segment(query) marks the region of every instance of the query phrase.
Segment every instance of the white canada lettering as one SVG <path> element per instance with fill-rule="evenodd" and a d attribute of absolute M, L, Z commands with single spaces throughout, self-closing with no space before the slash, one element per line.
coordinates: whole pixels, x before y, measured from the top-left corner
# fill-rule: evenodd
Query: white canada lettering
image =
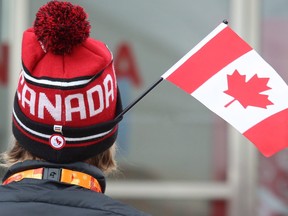
<path fill-rule="evenodd" d="M 20 77 L 19 81 L 21 85 L 23 85 L 25 80 L 24 77 L 23 70 L 20 75 Z"/>
<path fill-rule="evenodd" d="M 105 93 L 106 97 L 105 96 L 106 104 L 106 108 L 108 108 L 110 104 L 109 98 L 111 97 L 112 102 L 114 99 L 114 93 L 113 82 L 112 78 L 109 74 L 105 77 L 104 81 L 103 85 L 104 84 L 106 95 Z M 109 87 L 110 85 L 110 89 L 109 91 Z"/>
<path fill-rule="evenodd" d="M 35 115 L 35 105 L 36 95 L 35 91 L 30 88 L 25 84 L 22 90 L 21 98 L 22 102 L 21 105 L 22 103 L 23 108 L 25 108 L 26 104 L 29 105 L 30 109 L 30 113 L 31 115 Z M 29 93 L 29 98 L 28 96 Z"/>
<path fill-rule="evenodd" d="M 96 85 L 96 86 L 92 88 L 87 91 L 87 96 L 88 100 L 89 108 L 90 115 L 91 117 L 97 115 L 97 114 L 102 112 L 104 108 L 103 91 L 100 85 Z M 97 92 L 99 99 L 99 106 L 96 110 L 95 108 L 95 104 L 93 98 L 93 94 L 95 93 Z"/>
<path fill-rule="evenodd" d="M 24 79 L 23 70 L 20 74 L 19 81 L 19 85 L 22 86 L 25 80 Z M 21 100 L 21 93 L 17 90 L 18 99 Z"/>
<path fill-rule="evenodd" d="M 81 93 L 78 94 L 68 95 L 65 99 L 66 117 L 67 122 L 68 121 L 72 121 L 72 113 L 79 112 L 80 114 L 80 119 L 86 119 L 86 111 L 85 107 L 84 98 L 83 94 L 79 94 Z M 78 102 L 77 101 L 78 106 L 73 107 L 72 104 L 73 100 L 77 100 Z"/>
<path fill-rule="evenodd" d="M 19 104 L 25 109 L 29 109 L 30 114 L 40 119 L 45 119 L 48 115 L 56 121 L 73 121 L 73 118 L 81 119 L 85 119 L 88 117 L 93 117 L 101 113 L 105 109 L 109 108 L 111 104 L 115 99 L 114 91 L 116 84 L 109 73 L 105 78 L 102 84 L 98 84 L 92 87 L 85 92 L 81 93 L 68 95 L 64 96 L 60 94 L 50 95 L 54 91 L 50 90 L 48 98 L 48 92 L 42 92 L 36 91 L 30 87 L 28 87 L 24 80 L 20 79 L 19 83 L 18 92 L 18 96 Z"/>
<path fill-rule="evenodd" d="M 61 95 L 56 94 L 55 97 L 55 106 L 49 101 L 47 97 L 44 93 L 40 92 L 39 95 L 38 112 L 38 116 L 40 119 L 44 119 L 44 109 L 46 109 L 49 113 L 56 121 L 60 121 L 61 119 L 61 112 L 59 112 L 61 109 Z"/>

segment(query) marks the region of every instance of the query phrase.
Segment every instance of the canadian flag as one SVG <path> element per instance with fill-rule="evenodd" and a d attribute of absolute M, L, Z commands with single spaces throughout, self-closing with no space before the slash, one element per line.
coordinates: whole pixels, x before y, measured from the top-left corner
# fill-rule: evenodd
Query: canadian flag
<path fill-rule="evenodd" d="M 183 57 L 165 73 L 161 76 L 193 96 L 211 110 L 228 122 L 253 143 L 259 150 L 264 155 L 268 157 L 285 148 L 288 147 L 288 86 L 272 67 L 252 48 L 229 27 L 226 24 L 222 23 Z"/>

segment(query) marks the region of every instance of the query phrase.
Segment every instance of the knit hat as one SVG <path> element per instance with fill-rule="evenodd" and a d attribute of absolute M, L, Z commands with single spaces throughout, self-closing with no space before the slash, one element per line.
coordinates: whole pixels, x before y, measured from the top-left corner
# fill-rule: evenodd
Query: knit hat
<path fill-rule="evenodd" d="M 23 35 L 22 46 L 22 68 L 14 101 L 13 120 L 13 132 L 16 139 L 22 147 L 38 157 L 51 162 L 66 163 L 81 161 L 94 156 L 106 150 L 116 141 L 118 125 L 121 118 L 114 119 L 122 110 L 121 102 L 114 70 L 112 54 L 104 43 L 89 37 L 90 27 L 87 16 L 82 7 L 74 5 L 68 2 L 52 1 L 38 9 L 33 27 L 26 30 Z"/>

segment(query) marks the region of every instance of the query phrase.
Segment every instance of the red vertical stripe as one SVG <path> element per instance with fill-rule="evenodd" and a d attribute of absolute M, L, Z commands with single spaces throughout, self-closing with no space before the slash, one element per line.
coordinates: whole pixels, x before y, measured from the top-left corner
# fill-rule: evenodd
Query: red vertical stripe
<path fill-rule="evenodd" d="M 242 134 L 249 139 L 259 150 L 262 154 L 268 157 L 285 148 L 288 147 L 288 109 L 286 109 L 273 115 L 262 121 Z"/>
<path fill-rule="evenodd" d="M 0 44 L 0 84 L 7 85 L 8 81 L 8 45 L 6 44 Z"/>
<path fill-rule="evenodd" d="M 197 52 L 193 55 L 184 63 L 169 76 L 166 78 L 171 82 L 190 94 L 200 86 L 207 80 L 216 73 L 224 67 L 252 49 L 248 44 L 244 41 L 234 32 L 228 27 L 225 28 L 213 38 L 209 41 Z"/>

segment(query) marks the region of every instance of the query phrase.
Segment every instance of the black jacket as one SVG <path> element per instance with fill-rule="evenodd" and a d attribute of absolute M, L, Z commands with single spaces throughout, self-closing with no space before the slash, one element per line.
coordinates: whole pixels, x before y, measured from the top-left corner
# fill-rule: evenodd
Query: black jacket
<path fill-rule="evenodd" d="M 118 201 L 112 199 L 102 193 L 95 192 L 75 185 L 70 185 L 51 180 L 43 179 L 35 179 L 25 178 L 18 182 L 12 182 L 6 185 L 0 186 L 0 215 L 7 216 L 30 215 L 44 216 L 48 215 L 55 216 L 95 216 L 99 215 L 104 216 L 120 215 L 137 216 L 145 216 L 146 214 Z M 37 161 L 24 161 L 26 162 L 16 164 L 9 169 L 3 179 L 4 182 L 10 176 L 15 173 L 30 169 L 34 169 L 42 167 L 51 168 L 64 168 L 86 173 L 97 179 L 103 191 L 105 191 L 105 179 L 101 171 L 95 167 L 84 163 L 64 164 L 60 165 Z"/>

